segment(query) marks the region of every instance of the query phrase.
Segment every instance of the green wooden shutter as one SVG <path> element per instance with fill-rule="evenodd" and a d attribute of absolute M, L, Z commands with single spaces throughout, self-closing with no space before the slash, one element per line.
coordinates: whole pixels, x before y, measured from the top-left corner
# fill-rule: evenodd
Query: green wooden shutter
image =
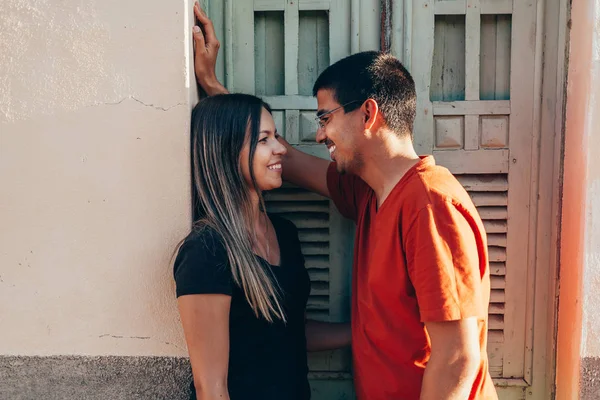
<path fill-rule="evenodd" d="M 493 377 L 499 378 L 503 377 L 504 347 L 504 326 L 505 308 L 507 225 L 508 180 L 506 174 L 461 174 L 456 176 L 471 196 L 483 221 L 487 234 L 490 265 L 491 290 L 489 312 L 488 341 L 488 351 L 490 372 Z"/>
<path fill-rule="evenodd" d="M 535 1 L 489 0 L 405 0 L 393 10 L 405 18 L 394 17 L 396 24 L 392 41 L 393 51 L 409 66 L 417 87 L 417 116 L 415 124 L 416 146 L 420 154 L 434 154 L 438 163 L 449 168 L 469 191 L 483 219 L 488 236 L 492 287 L 489 315 L 489 346 L 490 370 L 497 383 L 509 387 L 509 398 L 517 398 L 531 382 L 531 334 L 533 299 L 532 286 L 528 284 L 534 263 L 531 256 L 530 224 L 535 215 L 530 212 L 532 185 L 536 180 L 531 175 L 534 149 L 533 126 L 535 46 L 531 36 L 535 30 Z"/>
<path fill-rule="evenodd" d="M 302 250 L 311 281 L 311 291 L 307 307 L 307 316 L 312 319 L 335 322 L 349 321 L 350 277 L 352 258 L 353 227 L 351 223 L 340 216 L 328 199 L 290 185 L 285 186 L 266 195 L 267 209 L 293 222 L 298 229 Z M 349 352 L 345 350 L 309 353 L 309 366 L 312 372 L 349 372 L 351 361 Z"/>

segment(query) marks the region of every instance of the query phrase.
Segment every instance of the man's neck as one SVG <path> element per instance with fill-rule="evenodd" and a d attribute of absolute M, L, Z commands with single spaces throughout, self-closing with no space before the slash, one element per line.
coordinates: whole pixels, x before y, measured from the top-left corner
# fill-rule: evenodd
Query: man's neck
<path fill-rule="evenodd" d="M 411 141 L 408 139 L 401 139 L 394 137 L 389 137 L 382 143 L 375 145 L 367 152 L 363 152 L 363 164 L 361 170 L 357 173 L 374 191 L 376 195 L 378 208 L 382 204 L 396 185 L 409 170 L 419 162 L 419 158 L 415 151 Z"/>

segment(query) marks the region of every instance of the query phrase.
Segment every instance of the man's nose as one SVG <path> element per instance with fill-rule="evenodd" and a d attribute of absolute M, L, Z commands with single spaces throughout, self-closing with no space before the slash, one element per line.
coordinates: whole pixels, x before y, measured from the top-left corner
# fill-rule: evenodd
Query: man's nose
<path fill-rule="evenodd" d="M 316 142 L 321 144 L 324 143 L 327 137 L 324 131 L 325 131 L 323 127 L 322 129 L 320 126 L 317 126 L 316 138 Z"/>

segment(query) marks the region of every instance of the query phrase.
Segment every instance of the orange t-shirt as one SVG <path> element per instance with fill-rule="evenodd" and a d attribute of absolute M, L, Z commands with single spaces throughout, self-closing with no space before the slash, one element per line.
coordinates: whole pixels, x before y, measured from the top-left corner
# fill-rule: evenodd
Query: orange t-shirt
<path fill-rule="evenodd" d="M 352 343 L 356 392 L 359 400 L 419 399 L 424 372 L 430 355 L 430 341 L 423 322 L 458 320 L 475 316 L 479 319 L 481 358 L 481 364 L 469 399 L 498 399 L 488 370 L 487 347 L 487 328 L 490 285 L 486 234 L 480 217 L 467 192 L 447 169 L 436 165 L 432 155 L 423 158 L 403 176 L 378 210 L 375 193 L 363 180 L 351 174 L 339 175 L 334 162 L 329 166 L 327 178 L 330 195 L 342 215 L 355 221 L 357 225 L 354 250 L 352 308 Z"/>

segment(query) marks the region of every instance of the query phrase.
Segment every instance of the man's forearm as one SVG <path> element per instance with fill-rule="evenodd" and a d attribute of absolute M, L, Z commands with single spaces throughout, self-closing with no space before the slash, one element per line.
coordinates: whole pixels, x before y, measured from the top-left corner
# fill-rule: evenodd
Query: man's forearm
<path fill-rule="evenodd" d="M 288 153 L 283 157 L 283 179 L 288 182 L 300 187 L 319 194 L 328 198 L 330 197 L 329 190 L 327 184 L 327 170 L 329 166 L 329 161 L 320 158 L 303 152 L 290 145 L 285 139 L 281 138 L 281 143 L 285 145 Z"/>
<path fill-rule="evenodd" d="M 198 83 L 206 93 L 209 96 L 213 96 L 219 94 L 225 94 L 229 93 L 227 89 L 218 81 L 217 80 L 213 80 L 209 82 L 204 82 L 200 80 L 202 79 L 198 79 Z"/>
<path fill-rule="evenodd" d="M 346 347 L 351 344 L 351 329 L 349 323 L 335 323 L 323 322 L 311 320 L 307 320 L 305 327 L 306 331 L 307 347 L 307 351 L 320 351 L 331 350 Z"/>
<path fill-rule="evenodd" d="M 433 354 L 426 367 L 422 385 L 420 400 L 467 400 L 477 373 L 479 364 L 478 360 L 471 358 L 463 357 L 453 360 L 436 359 Z"/>

